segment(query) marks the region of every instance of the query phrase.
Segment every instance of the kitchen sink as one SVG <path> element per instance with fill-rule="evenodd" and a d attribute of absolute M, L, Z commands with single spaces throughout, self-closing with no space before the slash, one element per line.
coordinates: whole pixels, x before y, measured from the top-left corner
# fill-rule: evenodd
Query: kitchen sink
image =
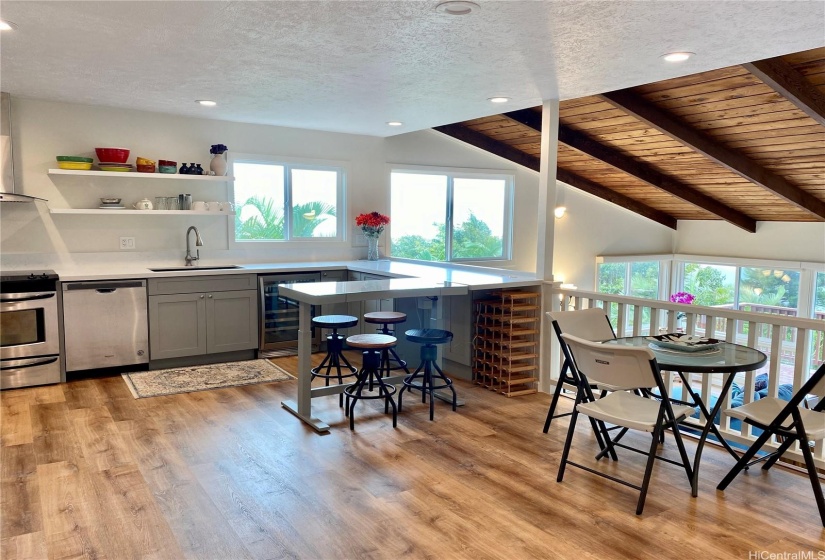
<path fill-rule="evenodd" d="M 220 270 L 239 269 L 244 267 L 237 265 L 223 265 L 221 266 L 192 266 L 152 268 L 149 268 L 150 271 L 155 272 L 189 271 Z"/>

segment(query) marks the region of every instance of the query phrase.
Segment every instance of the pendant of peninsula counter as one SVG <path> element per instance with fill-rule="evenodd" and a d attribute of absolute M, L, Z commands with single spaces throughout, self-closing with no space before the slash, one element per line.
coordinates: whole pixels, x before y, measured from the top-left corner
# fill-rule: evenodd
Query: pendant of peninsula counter
<path fill-rule="evenodd" d="M 473 341 L 473 359 L 472 370 L 474 383 L 510 397 L 536 393 L 537 389 L 540 300 L 540 293 L 517 290 L 499 290 L 491 293 L 490 298 L 478 301 L 474 305 L 474 317 L 475 333 Z"/>

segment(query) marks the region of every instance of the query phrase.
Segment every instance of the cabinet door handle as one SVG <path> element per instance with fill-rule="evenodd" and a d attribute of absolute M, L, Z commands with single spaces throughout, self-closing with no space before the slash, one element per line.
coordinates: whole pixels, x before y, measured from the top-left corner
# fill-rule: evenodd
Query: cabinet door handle
<path fill-rule="evenodd" d="M 202 299 L 204 298 L 204 295 L 201 295 L 199 296 L 201 300 Z"/>
<path fill-rule="evenodd" d="M 213 295 L 209 294 L 211 295 L 208 295 L 208 298 L 211 298 L 209 299 L 213 298 Z"/>

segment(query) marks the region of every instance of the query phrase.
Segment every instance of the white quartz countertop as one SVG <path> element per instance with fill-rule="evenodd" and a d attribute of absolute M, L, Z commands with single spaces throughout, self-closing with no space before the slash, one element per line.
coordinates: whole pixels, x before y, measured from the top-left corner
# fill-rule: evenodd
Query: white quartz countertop
<path fill-rule="evenodd" d="M 461 295 L 467 294 L 468 289 L 467 285 L 432 281 L 420 278 L 398 278 L 394 279 L 345 282 L 332 282 L 283 284 L 279 285 L 279 294 L 300 301 L 312 304 L 323 304 L 386 298 Z"/>
<path fill-rule="evenodd" d="M 353 261 L 322 261 L 263 263 L 209 263 L 215 266 L 238 264 L 240 268 L 226 269 L 211 269 L 195 266 L 185 270 L 154 272 L 149 268 L 169 267 L 169 264 L 130 264 L 53 266 L 62 282 L 124 279 L 239 274 L 277 274 L 310 271 L 339 270 L 344 269 L 396 278 L 415 278 L 434 283 L 463 284 L 474 290 L 541 285 L 542 281 L 533 273 L 463 265 L 433 265 L 386 260 L 373 261 L 357 260 Z"/>

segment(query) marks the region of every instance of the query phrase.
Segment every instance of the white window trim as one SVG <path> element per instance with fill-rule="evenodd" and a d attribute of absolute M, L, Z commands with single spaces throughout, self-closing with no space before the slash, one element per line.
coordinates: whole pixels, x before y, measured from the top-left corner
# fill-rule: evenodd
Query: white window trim
<path fill-rule="evenodd" d="M 235 237 L 235 219 L 228 220 L 228 236 L 230 249 L 273 243 L 281 245 L 313 243 L 317 244 L 346 245 L 349 241 L 348 229 L 346 225 L 349 221 L 349 213 L 347 203 L 348 198 L 347 194 L 348 178 L 350 174 L 350 163 L 343 161 L 304 158 L 263 154 L 255 154 L 239 153 L 230 151 L 228 161 L 228 175 L 234 176 L 234 162 L 280 165 L 287 168 L 287 176 L 285 180 L 285 203 L 291 208 L 292 186 L 288 171 L 290 167 L 298 167 L 302 169 L 309 169 L 330 170 L 334 168 L 339 169 L 336 203 L 337 207 L 336 222 L 336 238 L 293 238 L 282 240 L 270 240 L 266 239 L 238 241 Z M 285 212 L 285 228 L 291 232 L 291 213 Z M 235 193 L 234 180 L 229 187 L 229 197 L 235 204 Z M 235 208 L 238 213 L 241 208 Z"/>
<path fill-rule="evenodd" d="M 462 263 L 483 262 L 487 264 L 501 263 L 504 265 L 512 263 L 513 245 L 512 240 L 513 234 L 515 182 L 515 170 L 448 167 L 438 167 L 389 163 L 387 167 L 387 180 L 389 191 L 389 203 L 392 207 L 391 192 L 391 178 L 393 173 L 422 174 L 447 176 L 448 199 L 446 209 L 445 222 L 446 226 L 445 253 L 448 257 L 452 257 L 453 215 L 453 178 L 499 179 L 505 181 L 504 209 L 504 227 L 502 233 L 502 256 L 483 258 L 448 258 L 447 263 Z M 392 259 L 414 263 L 423 261 L 416 259 L 403 258 L 391 255 Z M 392 220 L 388 226 L 389 232 L 389 247 L 391 248 L 392 230 Z"/>

